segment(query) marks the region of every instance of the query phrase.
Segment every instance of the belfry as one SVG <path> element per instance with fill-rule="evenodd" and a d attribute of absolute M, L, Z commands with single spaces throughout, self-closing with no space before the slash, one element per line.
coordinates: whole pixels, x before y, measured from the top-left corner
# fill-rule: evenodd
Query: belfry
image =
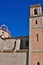
<path fill-rule="evenodd" d="M 40 4 L 36 4 L 38 5 L 31 5 L 30 8 L 30 37 L 29 41 L 30 39 L 29 46 L 29 65 L 42 65 L 43 63 L 43 20 L 42 9 Z"/>

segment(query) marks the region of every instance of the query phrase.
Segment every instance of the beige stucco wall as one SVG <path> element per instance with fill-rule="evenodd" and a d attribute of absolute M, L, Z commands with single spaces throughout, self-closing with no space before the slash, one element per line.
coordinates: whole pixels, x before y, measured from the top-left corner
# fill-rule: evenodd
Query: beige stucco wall
<path fill-rule="evenodd" d="M 27 54 L 28 50 L 24 49 L 26 50 L 20 50 L 20 41 L 22 40 L 18 39 L 4 39 L 0 38 L 0 65 L 4 65 L 2 64 L 7 65 L 26 65 L 27 63 Z M 14 50 L 13 50 L 15 43 L 16 40 L 16 46 Z M 16 52 L 15 50 L 16 48 Z M 18 46 L 18 47 L 17 48 L 17 46 Z"/>
<path fill-rule="evenodd" d="M 12 51 L 15 45 L 15 49 L 13 50 L 17 51 L 15 50 L 20 50 L 20 49 L 21 40 L 19 39 L 4 39 L 0 38 L 0 49 L 1 53 L 3 51 Z M 16 42 L 16 47 L 15 44 L 15 40 Z"/>
<path fill-rule="evenodd" d="M 17 52 L 13 53 L 0 53 L 0 65 L 26 65 L 26 60 L 27 56 L 26 52 L 22 52 L 24 53 L 20 52 L 15 53 Z"/>
<path fill-rule="evenodd" d="M 17 40 L 13 39 L 10 39 L 4 40 L 0 38 L 0 51 L 8 50 L 12 50 L 14 48 L 15 42 Z"/>

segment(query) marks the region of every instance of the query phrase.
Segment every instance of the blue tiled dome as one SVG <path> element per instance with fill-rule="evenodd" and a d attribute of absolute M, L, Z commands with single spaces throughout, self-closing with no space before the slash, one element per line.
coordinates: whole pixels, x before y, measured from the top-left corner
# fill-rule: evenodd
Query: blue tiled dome
<path fill-rule="evenodd" d="M 9 31 L 7 26 L 4 25 L 6 24 L 4 24 L 0 26 L 0 29 L 7 32 L 11 35 L 10 31 Z"/>
<path fill-rule="evenodd" d="M 8 27 L 4 25 L 0 25 L 2 26 L 0 28 L 5 31 L 8 32 Z"/>

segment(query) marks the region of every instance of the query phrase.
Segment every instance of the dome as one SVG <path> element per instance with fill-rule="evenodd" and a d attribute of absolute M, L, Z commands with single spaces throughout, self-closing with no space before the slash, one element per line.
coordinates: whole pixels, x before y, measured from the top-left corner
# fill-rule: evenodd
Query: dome
<path fill-rule="evenodd" d="M 7 32 L 11 35 L 11 34 L 8 29 L 8 27 L 4 24 L 0 26 L 0 29 Z"/>
<path fill-rule="evenodd" d="M 4 30 L 4 31 L 8 32 L 8 27 L 4 25 L 1 25 L 0 29 Z"/>

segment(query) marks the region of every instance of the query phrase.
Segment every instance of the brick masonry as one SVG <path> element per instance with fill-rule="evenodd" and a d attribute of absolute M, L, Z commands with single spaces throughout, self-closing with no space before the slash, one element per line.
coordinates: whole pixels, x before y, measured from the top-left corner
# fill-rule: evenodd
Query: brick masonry
<path fill-rule="evenodd" d="M 31 32 L 30 39 L 31 44 L 28 45 L 32 47 L 29 47 L 30 51 L 29 54 L 30 52 L 29 62 L 30 60 L 29 65 L 42 65 L 43 65 L 43 18 L 41 5 L 34 5 L 30 7 L 30 11 L 31 9 L 30 14 L 30 20 L 31 26 L 29 27 L 31 27 L 30 31 L 31 29 L 30 34 Z M 37 14 L 35 14 L 35 8 L 37 10 Z M 37 20 L 37 24 L 36 22 Z M 39 63 L 40 64 L 38 64 L 38 63 Z"/>

